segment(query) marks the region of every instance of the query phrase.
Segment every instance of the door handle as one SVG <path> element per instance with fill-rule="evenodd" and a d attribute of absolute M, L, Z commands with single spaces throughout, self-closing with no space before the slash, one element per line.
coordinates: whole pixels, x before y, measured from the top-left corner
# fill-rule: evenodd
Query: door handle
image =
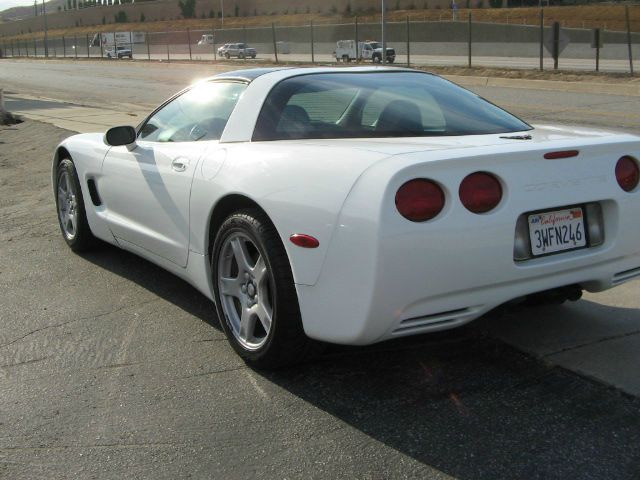
<path fill-rule="evenodd" d="M 174 171 L 179 172 L 184 172 L 187 168 L 189 164 L 188 160 L 183 158 L 177 158 L 172 161 L 171 166 Z"/>

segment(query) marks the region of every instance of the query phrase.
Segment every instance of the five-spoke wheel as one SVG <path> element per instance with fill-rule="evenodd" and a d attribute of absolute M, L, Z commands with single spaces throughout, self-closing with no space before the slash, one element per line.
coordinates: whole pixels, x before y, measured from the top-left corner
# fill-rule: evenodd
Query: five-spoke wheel
<path fill-rule="evenodd" d="M 265 344 L 271 328 L 273 312 L 273 297 L 274 289 L 270 272 L 261 253 L 248 235 L 241 232 L 235 232 L 226 238 L 221 248 L 220 259 L 218 266 L 218 287 L 220 292 L 221 307 L 225 316 L 228 320 L 233 334 L 239 343 L 248 350 L 254 350 Z"/>
<path fill-rule="evenodd" d="M 216 304 L 221 324 L 232 346 L 243 359 L 253 366 L 261 368 L 273 368 L 302 361 L 317 351 L 320 345 L 307 337 L 304 332 L 292 273 L 286 252 L 276 229 L 265 213 L 256 208 L 248 208 L 232 213 L 225 219 L 217 230 L 213 244 L 211 270 Z"/>
<path fill-rule="evenodd" d="M 56 206 L 58 215 L 58 219 L 61 231 L 66 242 L 72 250 L 78 252 L 87 250 L 94 243 L 95 239 L 91 232 L 86 216 L 82 192 L 75 167 L 71 159 L 62 159 L 58 165 L 55 178 Z"/>

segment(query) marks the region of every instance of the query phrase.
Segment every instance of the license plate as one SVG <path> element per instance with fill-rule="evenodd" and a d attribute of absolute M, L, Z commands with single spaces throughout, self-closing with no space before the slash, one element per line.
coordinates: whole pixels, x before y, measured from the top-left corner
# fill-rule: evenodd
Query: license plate
<path fill-rule="evenodd" d="M 529 230 L 532 253 L 535 256 L 545 255 L 557 252 L 585 247 L 587 246 L 584 224 L 584 217 L 582 208 L 575 207 L 567 209 L 548 212 L 532 214 L 528 216 Z"/>

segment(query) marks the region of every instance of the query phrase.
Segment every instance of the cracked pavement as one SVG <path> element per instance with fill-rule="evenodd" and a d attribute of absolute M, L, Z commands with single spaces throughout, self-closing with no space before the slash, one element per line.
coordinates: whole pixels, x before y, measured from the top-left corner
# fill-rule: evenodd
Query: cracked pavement
<path fill-rule="evenodd" d="M 56 142 L 72 133 L 32 121 L 11 127 L 0 127 L 0 457 L 0 479 L 53 478 L 278 478 L 563 479 L 640 478 L 640 402 L 633 388 L 637 384 L 640 305 L 637 282 L 565 306 L 514 309 L 499 317 L 491 315 L 463 329 L 360 348 L 332 347 L 314 363 L 267 374 L 248 369 L 233 352 L 220 330 L 212 304 L 186 283 L 140 258 L 107 245 L 80 257 L 65 246 L 57 226 L 50 182 L 50 157 Z"/>

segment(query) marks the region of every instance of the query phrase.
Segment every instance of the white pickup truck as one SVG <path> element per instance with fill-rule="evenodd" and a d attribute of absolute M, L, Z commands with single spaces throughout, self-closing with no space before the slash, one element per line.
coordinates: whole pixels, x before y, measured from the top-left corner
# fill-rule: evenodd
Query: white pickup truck
<path fill-rule="evenodd" d="M 374 63 L 382 63 L 382 43 L 375 41 L 370 41 L 358 42 L 356 51 L 356 42 L 353 40 L 339 40 L 336 45 L 336 49 L 334 53 L 336 61 L 350 62 L 353 60 L 370 60 Z M 386 48 L 386 59 L 387 63 L 394 63 L 396 55 L 394 48 Z"/>

